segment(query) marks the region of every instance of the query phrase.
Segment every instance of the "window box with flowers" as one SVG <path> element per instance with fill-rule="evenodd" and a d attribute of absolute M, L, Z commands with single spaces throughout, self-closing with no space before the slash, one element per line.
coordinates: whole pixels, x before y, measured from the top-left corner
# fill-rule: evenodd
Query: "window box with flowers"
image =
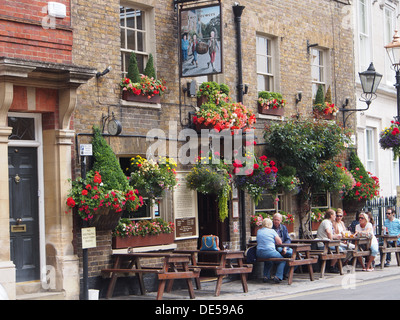
<path fill-rule="evenodd" d="M 325 97 L 324 98 L 323 86 L 319 85 L 316 95 L 315 100 L 313 107 L 313 111 L 314 117 L 318 119 L 333 120 L 337 113 L 339 109 L 332 103 L 331 92 L 330 87 L 329 87 Z"/>
<path fill-rule="evenodd" d="M 217 197 L 220 221 L 224 221 L 228 215 L 228 202 L 231 190 L 231 175 L 229 172 L 229 166 L 224 161 L 220 159 L 219 154 L 210 153 L 207 157 L 198 157 L 195 164 L 187 175 L 186 178 L 188 188 L 206 195 L 209 194 L 215 194 Z"/>
<path fill-rule="evenodd" d="M 320 225 L 324 218 L 324 212 L 322 211 L 318 208 L 313 208 L 311 212 L 311 218 L 312 230 L 314 231 L 318 230 L 319 225 Z"/>
<path fill-rule="evenodd" d="M 276 92 L 260 91 L 258 94 L 258 113 L 268 115 L 272 115 L 283 116 L 284 114 L 284 109 L 286 102 L 286 100 L 282 98 L 281 94 Z"/>
<path fill-rule="evenodd" d="M 127 76 L 121 80 L 120 85 L 122 92 L 122 100 L 147 103 L 159 104 L 161 95 L 166 91 L 165 81 L 157 79 L 153 64 L 153 57 L 151 53 L 143 74 L 139 74 L 135 52 L 132 52 L 130 57 L 129 68 Z"/>
<path fill-rule="evenodd" d="M 391 121 L 391 125 L 389 128 L 387 127 L 380 133 L 380 137 L 379 142 L 382 149 L 392 149 L 393 153 L 393 159 L 396 160 L 400 155 L 400 123 L 397 121 Z"/>
<path fill-rule="evenodd" d="M 262 228 L 262 222 L 264 218 L 268 217 L 269 216 L 265 213 L 261 212 L 257 215 L 252 215 L 250 216 L 250 220 L 251 236 L 255 236 L 257 235 L 257 231 Z"/>
<path fill-rule="evenodd" d="M 137 222 L 124 218 L 119 221 L 119 223 L 113 232 L 112 245 L 113 249 L 118 249 L 132 247 L 138 247 L 162 245 L 170 244 L 174 242 L 174 231 L 175 225 L 171 222 L 166 222 L 160 218 L 149 220 L 142 220 Z"/>
<path fill-rule="evenodd" d="M 282 216 L 282 224 L 285 225 L 289 233 L 294 231 L 294 215 L 290 213 L 284 211 L 280 211 L 280 213 Z"/>
<path fill-rule="evenodd" d="M 236 158 L 233 164 L 234 168 L 233 172 L 234 174 L 234 182 L 238 189 L 247 191 L 254 201 L 256 206 L 261 198 L 263 191 L 267 189 L 271 190 L 275 187 L 277 174 L 278 170 L 274 161 L 268 161 L 266 156 L 255 157 L 254 155 L 248 155 L 246 163 L 243 163 Z"/>

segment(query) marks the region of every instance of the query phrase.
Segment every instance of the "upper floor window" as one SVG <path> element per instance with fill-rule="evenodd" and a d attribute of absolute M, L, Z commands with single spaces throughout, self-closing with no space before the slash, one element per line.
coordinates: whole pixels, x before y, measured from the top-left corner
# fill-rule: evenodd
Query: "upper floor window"
<path fill-rule="evenodd" d="M 325 54 L 324 50 L 317 48 L 313 48 L 311 51 L 311 65 L 312 87 L 312 96 L 315 97 L 318 89 L 318 85 L 322 85 L 325 93 L 326 85 L 326 61 Z"/>
<path fill-rule="evenodd" d="M 370 27 L 370 20 L 369 16 L 370 16 L 369 4 L 367 0 L 358 0 L 358 30 L 359 52 L 359 71 L 365 71 L 368 67 L 371 61 L 371 50 Z"/>
<path fill-rule="evenodd" d="M 375 172 L 375 153 L 374 132 L 374 128 L 366 128 L 365 134 L 366 146 L 366 167 L 367 171 L 371 172 Z"/>
<path fill-rule="evenodd" d="M 121 61 L 122 75 L 125 76 L 128 71 L 130 56 L 131 52 L 135 52 L 137 59 L 139 71 L 141 74 L 144 70 L 148 55 L 148 50 L 147 46 L 148 38 L 147 22 L 148 16 L 147 12 L 137 8 L 124 6 L 120 6 L 120 24 L 121 46 Z"/>
<path fill-rule="evenodd" d="M 256 47 L 257 69 L 257 91 L 274 91 L 274 56 L 273 40 L 270 38 L 262 36 L 256 36 Z"/>
<path fill-rule="evenodd" d="M 384 8 L 384 41 L 385 45 L 390 43 L 393 39 L 392 38 L 394 34 L 394 32 L 396 28 L 396 13 L 394 8 L 390 6 L 386 5 Z M 393 74 L 393 70 L 391 68 L 391 63 L 389 58 L 387 54 L 385 54 L 385 72 L 386 82 L 389 86 L 394 84 L 395 78 Z"/>

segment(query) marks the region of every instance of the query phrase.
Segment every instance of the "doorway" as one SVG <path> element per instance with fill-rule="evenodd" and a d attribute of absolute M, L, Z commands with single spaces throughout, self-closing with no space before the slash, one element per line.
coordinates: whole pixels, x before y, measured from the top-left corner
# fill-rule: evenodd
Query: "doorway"
<path fill-rule="evenodd" d="M 219 239 L 220 248 L 222 249 L 222 242 L 226 241 L 230 241 L 229 228 L 229 217 L 222 222 L 219 219 L 219 215 L 217 197 L 216 195 L 205 195 L 198 192 L 198 208 L 199 230 L 198 248 L 202 247 L 201 246 L 201 240 L 203 235 L 217 235 Z"/>
<path fill-rule="evenodd" d="M 8 154 L 9 181 L 10 225 L 10 247 L 11 259 L 14 263 L 16 268 L 16 282 L 36 280 L 40 279 L 39 228 L 39 210 L 38 195 L 37 148 L 31 147 L 8 147 Z"/>

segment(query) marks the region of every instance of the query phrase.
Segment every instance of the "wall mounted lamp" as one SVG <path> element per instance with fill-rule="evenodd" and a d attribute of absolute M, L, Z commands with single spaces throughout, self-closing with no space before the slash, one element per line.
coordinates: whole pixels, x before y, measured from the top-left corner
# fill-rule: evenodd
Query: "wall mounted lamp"
<path fill-rule="evenodd" d="M 97 72 L 96 77 L 97 78 L 101 77 L 105 75 L 111 71 L 113 69 L 111 68 L 113 67 L 109 66 L 102 72 Z"/>
<path fill-rule="evenodd" d="M 348 117 L 344 117 L 346 112 L 353 112 L 364 111 L 368 110 L 371 103 L 376 97 L 376 91 L 379 85 L 382 78 L 382 75 L 375 71 L 372 61 L 369 67 L 366 71 L 359 73 L 361 85 L 363 92 L 359 100 L 364 102 L 367 104 L 366 108 L 358 109 L 357 108 L 353 109 L 346 109 L 349 103 L 349 99 L 346 97 L 345 104 L 338 110 L 343 112 L 343 126 L 345 127 L 346 121 Z"/>
<path fill-rule="evenodd" d="M 302 92 L 300 91 L 296 93 L 295 98 L 295 103 L 298 104 L 302 99 Z"/>

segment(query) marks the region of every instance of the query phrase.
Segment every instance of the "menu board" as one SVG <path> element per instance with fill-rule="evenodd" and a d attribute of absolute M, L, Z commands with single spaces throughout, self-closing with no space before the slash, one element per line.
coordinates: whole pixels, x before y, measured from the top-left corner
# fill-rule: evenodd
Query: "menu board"
<path fill-rule="evenodd" d="M 186 179 L 185 179 L 187 172 L 177 172 L 176 179 L 177 177 L 177 185 L 174 189 L 173 195 L 174 207 L 175 229 L 175 239 L 183 239 L 194 238 L 198 237 L 198 219 L 197 196 L 197 192 L 188 188 L 186 184 Z"/>

